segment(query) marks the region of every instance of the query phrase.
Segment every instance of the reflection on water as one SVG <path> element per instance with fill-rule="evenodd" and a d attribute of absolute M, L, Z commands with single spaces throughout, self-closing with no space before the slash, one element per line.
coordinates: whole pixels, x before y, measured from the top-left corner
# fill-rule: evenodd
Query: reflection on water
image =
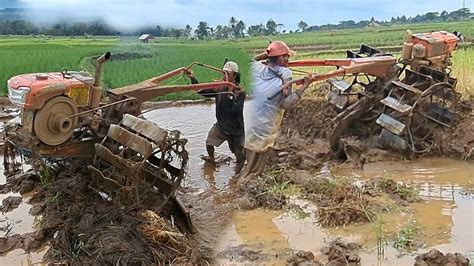
<path fill-rule="evenodd" d="M 234 175 L 235 157 L 229 150 L 226 142 L 219 147 L 215 149 L 216 156 L 227 157 L 232 157 L 231 163 L 223 163 L 216 166 L 209 163 L 205 163 L 200 157 L 207 154 L 205 144 L 208 132 L 216 121 L 215 114 L 215 104 L 194 104 L 185 106 L 160 109 L 146 113 L 145 117 L 162 127 L 169 130 L 179 130 L 188 141 L 186 148 L 189 153 L 189 163 L 188 174 L 186 184 L 203 189 L 212 188 L 219 190 L 224 190 L 228 187 L 230 178 Z M 247 101 L 244 106 L 244 117 L 249 110 L 248 106 L 251 102 Z"/>
<path fill-rule="evenodd" d="M 474 164 L 465 162 L 446 159 L 422 160 L 414 162 L 385 162 L 366 165 L 364 171 L 356 171 L 337 173 L 339 175 L 355 175 L 363 179 L 379 176 L 388 176 L 398 181 L 402 181 L 416 186 L 423 201 L 418 203 L 411 204 L 409 209 L 394 213 L 385 213 L 381 215 L 387 235 L 393 235 L 404 225 L 409 221 L 413 221 L 421 228 L 422 240 L 427 246 L 417 252 L 425 252 L 430 248 L 436 248 L 443 252 L 460 252 L 468 256 L 474 255 L 474 228 L 471 223 L 474 219 L 474 196 L 463 193 L 464 188 L 472 185 L 474 181 Z M 365 251 L 360 253 L 363 265 L 378 265 L 375 243 L 375 228 L 373 224 L 353 225 L 341 228 L 325 229 L 320 228 L 314 215 L 303 219 L 297 219 L 288 213 L 273 213 L 262 210 L 255 210 L 248 212 L 240 212 L 235 215 L 233 223 L 228 227 L 220 243 L 226 243 L 226 236 L 234 234 L 233 239 L 238 238 L 244 241 L 249 235 L 266 234 L 262 239 L 266 239 L 267 248 L 274 247 L 276 242 L 283 241 L 282 245 L 288 245 L 292 249 L 297 250 L 301 249 L 312 251 L 316 256 L 320 255 L 320 248 L 327 245 L 330 240 L 339 237 L 346 241 L 354 241 L 364 244 Z M 383 264 L 392 265 L 412 265 L 415 257 L 407 255 L 400 256 L 399 252 L 389 245 L 385 251 Z M 238 228 L 245 223 L 245 234 Z M 227 241 L 227 247 L 233 246 L 233 242 Z M 308 210 L 308 204 L 299 204 Z M 279 234 L 274 230 L 275 226 L 278 228 Z"/>

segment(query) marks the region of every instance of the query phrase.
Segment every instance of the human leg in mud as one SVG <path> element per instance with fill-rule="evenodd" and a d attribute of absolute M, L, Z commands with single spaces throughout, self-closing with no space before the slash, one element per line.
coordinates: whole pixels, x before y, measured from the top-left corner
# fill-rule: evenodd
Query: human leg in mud
<path fill-rule="evenodd" d="M 244 150 L 245 136 L 243 135 L 238 135 L 234 136 L 229 136 L 228 140 L 227 140 L 229 148 L 236 158 L 235 174 L 238 175 L 241 171 L 245 162 L 245 155 Z"/>
<path fill-rule="evenodd" d="M 270 149 L 265 150 L 267 151 L 260 152 L 256 152 L 249 149 L 245 149 L 245 158 L 247 162 L 241 174 L 240 173 L 240 177 L 245 177 L 250 175 L 254 175 L 257 176 L 262 174 L 264 170 L 266 163 L 266 162 Z"/>
<path fill-rule="evenodd" d="M 204 160 L 210 162 L 215 163 L 215 148 L 213 147 L 219 147 L 223 142 L 227 140 L 226 136 L 221 132 L 217 126 L 215 123 L 209 131 L 208 134 L 206 141 L 206 150 L 208 154 L 208 156 L 203 157 Z"/>

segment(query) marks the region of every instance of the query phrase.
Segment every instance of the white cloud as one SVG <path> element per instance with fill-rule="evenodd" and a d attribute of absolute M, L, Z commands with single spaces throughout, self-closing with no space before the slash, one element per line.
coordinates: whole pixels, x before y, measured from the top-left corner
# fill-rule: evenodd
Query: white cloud
<path fill-rule="evenodd" d="M 80 19 L 93 18 L 100 18 L 118 27 L 127 28 L 145 25 L 183 26 L 189 24 L 194 27 L 200 21 L 206 21 L 212 26 L 219 24 L 226 24 L 232 15 L 242 20 L 248 25 L 264 23 L 270 18 L 279 23 L 283 23 L 287 29 L 295 29 L 299 20 L 305 20 L 309 25 L 332 23 L 337 23 L 342 20 L 353 20 L 370 19 L 373 15 L 376 19 L 388 20 L 393 16 L 399 16 L 403 15 L 412 16 L 430 11 L 455 10 L 462 7 L 462 1 L 431 0 L 359 0 L 355 1 L 337 0 L 222 0 L 178 0 L 164 1 L 142 0 L 28 0 L 27 5 L 35 10 L 37 17 L 50 22 L 55 19 L 62 18 Z M 473 0 L 466 0 L 467 7 L 472 8 Z"/>

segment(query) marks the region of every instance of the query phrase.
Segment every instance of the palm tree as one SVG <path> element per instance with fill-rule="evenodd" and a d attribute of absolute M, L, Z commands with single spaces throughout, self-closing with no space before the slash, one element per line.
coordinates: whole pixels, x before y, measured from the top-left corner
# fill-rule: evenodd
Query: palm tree
<path fill-rule="evenodd" d="M 276 22 L 271 19 L 270 18 L 266 24 L 266 34 L 269 35 L 275 35 L 277 32 L 277 26 Z"/>
<path fill-rule="evenodd" d="M 190 38 L 192 30 L 192 28 L 189 24 L 187 25 L 186 25 L 184 30 L 184 34 L 186 38 Z"/>
<path fill-rule="evenodd" d="M 235 28 L 237 23 L 237 19 L 233 16 L 229 19 L 229 27 L 233 36 L 232 36 L 233 38 L 237 37 L 235 33 Z"/>
<path fill-rule="evenodd" d="M 244 32 L 244 31 L 246 27 L 245 23 L 241 20 L 236 24 L 234 32 L 234 34 L 235 37 L 245 37 Z"/>
<path fill-rule="evenodd" d="M 203 21 L 200 21 L 195 31 L 197 38 L 201 40 L 207 38 L 209 35 L 209 28 L 207 22 Z"/>

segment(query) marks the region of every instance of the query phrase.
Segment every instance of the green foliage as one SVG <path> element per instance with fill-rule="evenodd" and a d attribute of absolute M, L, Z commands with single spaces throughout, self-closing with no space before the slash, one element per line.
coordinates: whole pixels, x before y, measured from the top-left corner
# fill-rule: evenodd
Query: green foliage
<path fill-rule="evenodd" d="M 416 226 L 413 222 L 411 222 L 402 227 L 401 229 L 397 234 L 397 235 L 394 241 L 393 246 L 397 249 L 401 251 L 408 252 L 413 252 L 420 247 L 421 243 L 417 240 L 420 236 L 420 228 Z"/>
<path fill-rule="evenodd" d="M 291 183 L 291 180 L 281 181 L 279 177 L 285 172 L 285 169 L 274 169 L 264 174 L 266 175 L 263 176 L 264 182 L 268 185 L 268 189 L 264 192 L 274 196 L 281 196 L 285 197 L 297 194 L 299 193 L 299 189 L 295 185 Z"/>
<path fill-rule="evenodd" d="M 54 171 L 47 166 L 46 165 L 42 165 L 39 172 L 39 180 L 41 185 L 44 186 L 48 185 L 51 181 L 53 177 L 54 173 Z"/>
<path fill-rule="evenodd" d="M 203 45 L 181 44 L 162 44 L 158 43 L 146 44 L 138 44 L 135 40 L 125 39 L 121 41 L 117 38 L 104 38 L 93 40 L 82 38 L 12 38 L 2 37 L 0 41 L 0 58 L 5 58 L 0 63 L 0 82 L 1 94 L 6 95 L 6 80 L 13 76 L 26 73 L 49 72 L 57 72 L 63 67 L 72 70 L 85 70 L 94 73 L 93 58 L 102 54 L 107 51 L 112 51 L 112 60 L 114 54 L 120 54 L 120 60 L 113 60 L 103 65 L 102 86 L 107 89 L 119 87 L 139 82 L 167 72 L 190 64 L 197 61 L 220 68 L 226 57 L 238 63 L 242 74 L 242 84 L 245 88 L 249 88 L 249 78 L 247 74 L 249 67 L 249 57 L 245 51 L 229 46 L 222 47 L 216 44 Z M 209 82 L 220 77 L 218 73 L 197 66 L 195 73 L 200 82 Z M 201 98 L 194 92 L 182 92 L 168 95 L 161 98 L 165 100 L 186 99 L 194 99 Z M 180 77 L 174 85 L 190 83 L 187 78 Z M 129 61 L 126 54 L 143 54 L 147 56 L 131 56 Z"/>
<path fill-rule="evenodd" d="M 56 72 L 65 67 L 70 70 L 86 70 L 93 73 L 93 58 L 109 50 L 114 54 L 135 53 L 148 55 L 143 57 L 111 61 L 105 64 L 102 85 L 108 89 L 136 83 L 197 61 L 217 67 L 221 67 L 225 57 L 238 63 L 242 74 L 242 85 L 250 91 L 249 66 L 248 62 L 251 56 L 264 50 L 269 41 L 266 37 L 254 37 L 226 40 L 192 40 L 168 38 L 157 38 L 151 43 L 140 45 L 135 37 L 73 37 L 27 36 L 20 37 L 0 36 L 0 95 L 6 95 L 6 80 L 13 76 L 26 73 Z M 283 40 L 293 47 L 301 45 L 308 47 L 314 47 L 314 51 L 298 54 L 296 59 L 313 58 L 345 58 L 344 49 L 356 49 L 363 43 L 376 47 L 402 46 L 405 30 L 410 28 L 414 33 L 434 30 L 461 31 L 466 37 L 474 35 L 473 21 L 458 22 L 422 24 L 411 24 L 395 26 L 384 26 L 373 28 L 299 33 L 274 36 L 274 39 Z M 465 96 L 474 95 L 472 75 L 472 61 L 474 50 L 470 48 L 456 50 L 453 59 L 453 75 L 459 79 L 457 88 Z M 159 100 L 197 99 L 201 97 L 193 92 L 183 92 L 161 96 Z M 219 77 L 217 73 L 197 67 L 195 72 L 200 82 L 211 81 Z M 263 35 L 267 25 L 255 29 L 255 35 Z M 182 77 L 174 84 L 186 84 L 190 80 Z M 229 28 L 220 34 L 233 35 Z M 328 67 L 315 70 L 319 72 L 328 71 Z"/>

